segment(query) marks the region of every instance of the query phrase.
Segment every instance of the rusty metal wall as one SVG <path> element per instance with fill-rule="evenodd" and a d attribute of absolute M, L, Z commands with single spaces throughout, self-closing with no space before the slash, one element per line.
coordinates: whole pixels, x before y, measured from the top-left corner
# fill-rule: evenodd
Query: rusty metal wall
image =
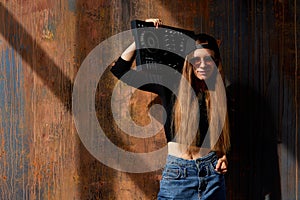
<path fill-rule="evenodd" d="M 299 109 L 298 105 L 299 95 L 298 84 L 299 80 L 298 61 L 299 55 L 298 51 L 299 43 L 299 4 L 295 1 L 265 1 L 211 1 L 210 8 L 210 24 L 214 24 L 209 30 L 222 40 L 221 50 L 223 54 L 223 62 L 227 77 L 230 81 L 229 94 L 232 98 L 230 104 L 231 134 L 232 148 L 229 156 L 231 165 L 227 178 L 229 199 L 299 199 Z"/>
<path fill-rule="evenodd" d="M 231 84 L 228 91 L 231 98 L 230 107 L 232 148 L 229 154 L 229 171 L 226 176 L 228 199 L 299 199 L 299 126 L 298 89 L 299 73 L 298 69 L 299 25 L 299 5 L 295 0 L 251 1 L 189 0 L 185 1 L 141 0 L 86 1 L 82 0 L 54 1 L 38 0 L 32 1 L 0 0 L 0 115 L 1 119 L 0 132 L 0 199 L 155 199 L 158 189 L 161 170 L 140 174 L 120 172 L 104 165 L 92 156 L 80 141 L 72 116 L 72 91 L 75 78 L 81 64 L 91 50 L 104 40 L 118 33 L 130 29 L 130 20 L 157 17 L 163 19 L 164 24 L 202 32 L 209 32 L 221 40 L 221 52 L 223 59 L 223 67 Z M 109 138 L 117 145 L 123 149 L 135 152 L 148 152 L 162 147 L 165 142 L 162 132 L 148 139 L 137 139 L 129 136 L 120 131 L 114 122 L 109 107 L 113 88 L 117 80 L 107 70 L 101 78 L 97 92 L 96 108 L 99 122 Z M 132 118 L 139 124 L 144 125 L 150 122 L 147 114 L 149 105 L 158 99 L 151 93 L 136 91 L 131 99 Z"/>
<path fill-rule="evenodd" d="M 277 199 L 299 199 L 299 168 L 298 164 L 299 156 L 299 110 L 298 106 L 299 82 L 298 61 L 299 55 L 298 51 L 299 44 L 298 40 L 299 36 L 299 5 L 294 1 L 251 1 L 243 2 L 239 1 L 229 2 L 215 1 L 211 8 L 213 10 L 211 18 L 215 26 L 210 30 L 223 40 L 223 51 L 224 63 L 228 78 L 231 82 L 231 92 L 234 102 L 231 109 L 232 134 L 231 138 L 232 148 L 230 159 L 231 166 L 228 178 L 230 199 L 260 199 L 264 198 Z M 221 20 L 225 23 L 217 23 Z"/>

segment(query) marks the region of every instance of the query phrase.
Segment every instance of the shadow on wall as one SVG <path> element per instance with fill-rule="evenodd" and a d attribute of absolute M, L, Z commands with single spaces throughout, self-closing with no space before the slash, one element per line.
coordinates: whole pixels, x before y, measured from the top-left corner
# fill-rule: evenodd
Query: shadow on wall
<path fill-rule="evenodd" d="M 228 108 L 231 126 L 231 141 L 232 147 L 228 157 L 229 161 L 229 170 L 226 177 L 227 185 L 227 193 L 228 199 L 235 200 L 251 200 L 255 199 L 259 200 L 264 199 L 278 200 L 281 199 L 280 176 L 277 149 L 277 130 L 275 130 L 274 117 L 268 105 L 263 96 L 248 86 L 236 84 L 232 84 L 228 90 L 229 105 Z"/>
<path fill-rule="evenodd" d="M 71 102 L 72 84 L 71 80 L 67 77 L 36 41 L 26 30 L 14 17 L 13 14 L 8 11 L 2 3 L 0 3 L 0 33 L 18 54 L 22 56 L 22 58 L 41 79 L 44 83 L 51 91 L 56 97 L 60 99 L 66 109 L 71 113 Z"/>
<path fill-rule="evenodd" d="M 118 171 L 106 166 L 92 156 L 88 150 L 80 143 L 79 157 L 80 163 L 79 169 L 80 179 L 79 191 L 80 189 L 80 199 L 155 199 L 158 187 L 157 172 L 152 172 L 140 174 L 132 174 Z M 78 0 L 73 7 L 75 7 L 76 20 L 76 41 L 78 41 L 76 52 L 76 57 L 81 64 L 84 59 L 93 48 L 112 35 L 116 31 L 130 25 L 130 23 L 124 23 L 130 20 L 130 15 L 125 15 L 125 13 L 130 11 L 130 2 L 128 1 L 119 4 L 113 1 L 90 1 Z M 116 81 L 110 71 L 109 65 L 99 81 L 95 97 L 95 106 L 97 118 L 102 129 L 106 135 L 116 146 L 125 150 L 130 151 L 132 146 L 135 146 L 137 150 L 142 150 L 139 146 L 147 143 L 141 140 L 135 141 L 120 130 L 114 121 L 111 109 L 111 97 Z M 120 12 L 117 7 L 122 5 L 122 12 Z M 121 25 L 119 17 L 122 19 Z M 111 158 L 117 160 L 119 158 Z"/>
<path fill-rule="evenodd" d="M 273 117 L 264 98 L 249 87 L 235 84 L 230 87 L 229 93 L 232 98 L 229 106 L 230 112 L 232 149 L 229 156 L 229 171 L 227 175 L 228 195 L 228 199 L 236 199 L 240 200 L 245 199 L 281 199 L 280 176 L 279 171 L 277 149 L 277 137 L 273 122 Z M 0 2 L 0 21 L 6 23 L 0 23 L 0 33 L 5 39 L 22 57 L 28 64 L 44 82 L 47 87 L 59 98 L 69 112 L 71 112 L 71 102 L 72 82 L 60 69 L 55 63 L 39 45 L 34 38 L 32 38 L 7 9 Z M 103 165 L 91 156 L 81 144 L 80 146 L 80 189 L 81 199 L 112 199 L 120 184 L 128 182 L 125 175 Z M 156 186 L 149 186 L 151 180 L 154 184 L 156 172 L 142 175 L 138 174 L 128 175 L 136 187 L 145 192 L 147 197 L 151 198 Z M 93 39 L 103 32 L 96 33 L 89 30 L 95 24 L 86 24 L 83 11 L 76 10 L 78 16 L 77 41 L 85 41 L 90 36 L 82 33 L 91 33 L 96 34 Z M 87 47 L 92 48 L 100 42 L 91 40 L 90 43 L 80 43 L 78 49 L 76 57 L 78 58 L 87 56 L 81 52 L 81 48 Z M 106 100 L 102 101 L 103 105 L 109 105 L 109 94 Z M 112 131 L 110 122 L 106 125 L 107 131 Z M 110 20 L 104 20 L 100 19 L 98 23 L 103 23 Z M 119 141 L 121 146 L 123 146 L 122 141 Z M 98 95 L 104 94 L 99 91 Z M 88 48 L 85 53 L 87 54 L 89 50 Z M 50 76 L 52 81 L 48 81 Z M 126 186 L 122 188 L 126 191 Z M 101 37 L 107 37 L 108 34 Z M 100 105 L 100 109 L 104 108 Z M 149 177 L 154 177 L 150 180 Z M 130 192 L 130 186 L 128 192 Z"/>
<path fill-rule="evenodd" d="M 62 103 L 67 111 L 71 113 L 72 91 L 73 83 L 61 70 L 37 42 L 18 21 L 10 11 L 0 2 L 0 22 L 6 22 L 4 23 L 0 23 L 0 33 L 3 37 L 37 75 L 42 80 L 45 85 Z M 79 171 L 79 175 L 80 179 L 79 184 L 79 191 L 80 199 L 114 199 L 114 198 L 119 188 L 122 187 L 117 185 L 127 182 L 126 178 L 123 174 L 103 165 L 98 160 L 94 159 L 80 142 L 79 145 L 79 150 L 80 154 L 78 159 L 80 162 L 80 166 L 75 166 Z M 78 17 L 77 25 L 86 24 L 83 26 L 77 27 L 77 38 L 78 40 L 76 58 L 79 64 L 80 65 L 84 58 L 93 47 L 99 44 L 99 41 L 101 30 L 97 33 L 91 31 L 90 27 L 95 24 L 87 24 L 84 17 Z M 154 187 L 145 187 L 145 180 L 150 180 L 146 178 L 150 174 L 134 174 L 130 176 L 137 188 L 141 187 L 140 189 L 146 193 L 145 195 L 151 197 Z M 75 12 L 80 16 L 84 12 L 84 8 L 81 8 Z M 90 11 L 85 14 L 94 17 Z M 105 127 L 112 127 L 111 124 L 106 123 Z M 95 19 L 99 22 L 104 23 L 107 21 Z M 92 37 L 92 36 L 85 34 L 88 33 L 97 34 Z M 154 172 L 150 177 L 155 177 L 156 173 Z M 108 100 L 104 105 L 110 105 Z M 85 38 L 91 38 L 95 40 L 88 40 Z M 103 90 L 102 92 L 97 94 L 102 96 Z M 107 35 L 102 35 L 102 37 L 107 37 Z M 91 9 L 93 12 L 98 10 Z M 127 190 L 124 186 L 123 191 Z M 128 190 L 128 194 L 132 191 Z"/>

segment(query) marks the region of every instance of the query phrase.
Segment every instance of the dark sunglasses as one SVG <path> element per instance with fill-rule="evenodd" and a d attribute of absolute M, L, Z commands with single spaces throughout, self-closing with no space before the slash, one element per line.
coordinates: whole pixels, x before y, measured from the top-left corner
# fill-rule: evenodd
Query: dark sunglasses
<path fill-rule="evenodd" d="M 206 56 L 202 58 L 200 57 L 193 57 L 188 60 L 193 66 L 195 66 L 200 65 L 203 61 L 206 64 L 212 64 L 216 62 L 216 59 L 214 57 L 210 56 Z"/>

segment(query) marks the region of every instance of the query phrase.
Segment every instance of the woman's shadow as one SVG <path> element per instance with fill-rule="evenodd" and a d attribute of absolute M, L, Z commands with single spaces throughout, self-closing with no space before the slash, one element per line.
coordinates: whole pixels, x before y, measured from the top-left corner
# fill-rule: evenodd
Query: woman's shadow
<path fill-rule="evenodd" d="M 227 93 L 228 101 L 228 108 L 231 130 L 231 149 L 228 156 L 229 165 L 228 172 L 226 176 L 227 192 L 227 199 L 249 200 L 272 199 L 281 199 L 279 164 L 277 150 L 278 137 L 275 129 L 273 115 L 265 97 L 248 86 L 240 84 L 233 84 L 228 87 Z"/>

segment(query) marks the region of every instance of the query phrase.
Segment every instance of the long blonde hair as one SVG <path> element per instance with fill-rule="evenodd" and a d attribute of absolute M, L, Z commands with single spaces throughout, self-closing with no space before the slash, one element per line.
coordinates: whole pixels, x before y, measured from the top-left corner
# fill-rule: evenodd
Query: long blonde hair
<path fill-rule="evenodd" d="M 182 77 L 179 85 L 178 92 L 173 111 L 173 116 L 172 121 L 173 127 L 176 138 L 176 142 L 182 144 L 187 148 L 196 143 L 196 138 L 205 133 L 200 133 L 199 124 L 199 105 L 198 98 L 194 98 L 201 92 L 205 93 L 205 100 L 207 111 L 207 115 L 209 126 L 207 134 L 211 149 L 219 153 L 224 154 L 228 152 L 230 147 L 229 125 L 226 96 L 224 88 L 224 75 L 218 50 L 214 50 L 216 58 L 217 68 L 221 76 L 216 75 L 216 81 L 214 81 L 213 91 L 207 88 L 196 91 L 192 89 L 195 88 L 195 80 L 198 78 L 194 76 L 193 67 L 188 60 L 189 60 L 190 55 L 186 57 L 182 71 Z M 191 85 L 187 87 L 186 81 Z M 201 43 L 201 40 L 196 42 Z M 221 80 L 222 84 L 219 84 Z"/>

